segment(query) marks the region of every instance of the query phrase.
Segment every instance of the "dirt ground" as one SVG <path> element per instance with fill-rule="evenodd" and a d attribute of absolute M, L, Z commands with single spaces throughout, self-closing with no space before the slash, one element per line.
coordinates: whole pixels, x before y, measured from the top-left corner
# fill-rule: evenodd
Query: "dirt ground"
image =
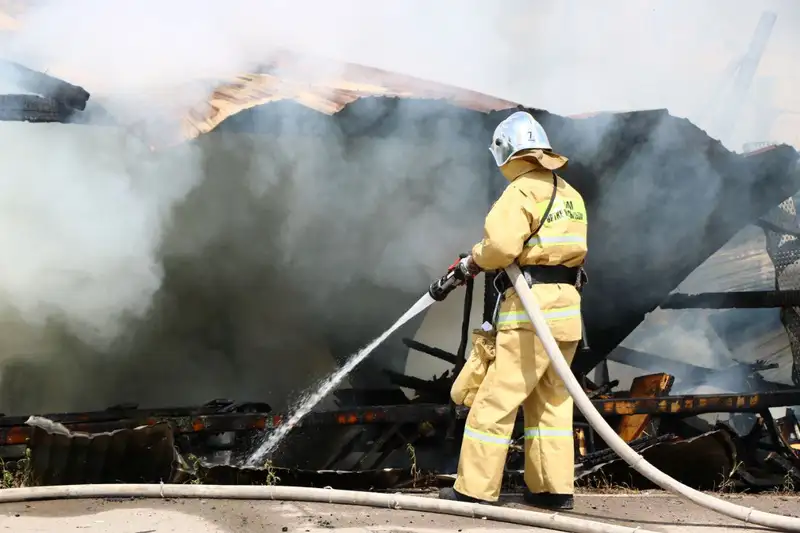
<path fill-rule="evenodd" d="M 80 533 L 222 533 L 279 532 L 397 533 L 401 532 L 416 533 L 450 532 L 473 533 L 490 530 L 494 532 L 526 530 L 531 531 L 535 529 L 484 520 L 383 509 L 288 502 L 217 500 L 111 500 L 105 499 L 40 502 L 0 505 L 0 532 L 29 533 L 37 532 Z M 576 508 L 571 514 L 575 516 L 664 532 L 713 533 L 729 530 L 744 533 L 763 530 L 747 527 L 664 493 L 655 492 L 635 494 L 579 494 L 576 498 Z M 740 504 L 771 512 L 800 517 L 800 497 L 776 494 L 756 496 L 731 496 L 725 497 Z M 506 505 L 524 508 L 517 496 L 504 497 Z"/>

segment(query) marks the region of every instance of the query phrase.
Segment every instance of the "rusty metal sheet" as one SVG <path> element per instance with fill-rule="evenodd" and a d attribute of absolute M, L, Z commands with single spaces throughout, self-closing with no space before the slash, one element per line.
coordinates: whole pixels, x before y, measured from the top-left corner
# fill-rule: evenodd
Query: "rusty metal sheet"
<path fill-rule="evenodd" d="M 796 405 L 800 404 L 800 390 L 793 389 L 774 392 L 751 394 L 695 395 L 675 396 L 668 396 L 657 398 L 634 398 L 592 401 L 596 408 L 604 415 L 662 414 L 683 415 L 690 415 L 720 412 L 760 412 L 770 408 Z"/>
<path fill-rule="evenodd" d="M 723 292 L 710 292 L 694 294 L 674 293 L 659 306 L 663 309 L 755 309 L 793 307 L 800 306 L 800 290 L 762 290 L 760 291 Z"/>
<path fill-rule="evenodd" d="M 29 445 L 32 485 L 58 485 L 92 483 L 153 483 L 170 481 L 176 471 L 177 453 L 174 446 L 173 431 L 167 423 L 130 429 L 122 429 L 101 433 L 87 433 L 71 431 L 61 424 L 42 417 L 30 417 L 27 423 L 32 429 Z"/>

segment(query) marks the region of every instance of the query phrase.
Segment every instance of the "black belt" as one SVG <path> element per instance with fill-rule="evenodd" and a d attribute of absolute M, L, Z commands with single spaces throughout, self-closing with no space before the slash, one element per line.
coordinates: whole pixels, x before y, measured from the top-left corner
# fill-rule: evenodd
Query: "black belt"
<path fill-rule="evenodd" d="M 585 274 L 582 267 L 566 267 L 562 265 L 532 265 L 519 267 L 529 286 L 536 284 L 568 284 L 580 289 L 585 281 Z M 502 295 L 507 289 L 514 287 L 505 271 L 501 271 L 498 276 L 495 282 L 495 286 Z"/>

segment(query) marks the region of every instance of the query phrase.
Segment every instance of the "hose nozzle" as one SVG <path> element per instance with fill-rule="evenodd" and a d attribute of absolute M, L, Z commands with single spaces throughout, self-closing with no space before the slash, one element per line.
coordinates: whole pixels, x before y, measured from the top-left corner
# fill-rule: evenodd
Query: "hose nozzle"
<path fill-rule="evenodd" d="M 463 283 L 456 275 L 456 271 L 454 270 L 449 272 L 431 284 L 428 291 L 430 296 L 436 301 L 443 301 L 447 296 L 451 292 Z"/>

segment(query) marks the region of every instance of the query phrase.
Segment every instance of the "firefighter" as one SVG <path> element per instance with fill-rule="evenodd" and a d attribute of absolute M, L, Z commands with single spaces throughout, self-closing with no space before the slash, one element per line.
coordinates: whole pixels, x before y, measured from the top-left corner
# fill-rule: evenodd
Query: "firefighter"
<path fill-rule="evenodd" d="M 489 148 L 499 169 L 510 183 L 486 216 L 483 240 L 474 246 L 470 254 L 452 267 L 472 277 L 481 271 L 500 271 L 495 279 L 500 298 L 494 321 L 496 332 L 495 355 L 472 403 L 466 422 L 455 487 L 440 490 L 441 499 L 488 503 L 498 500 L 506 458 L 518 409 L 521 405 L 524 412 L 525 502 L 549 509 L 572 509 L 574 492 L 573 402 L 563 382 L 552 367 L 543 346 L 506 274 L 501 270 L 516 261 L 538 300 L 553 334 L 567 362 L 571 363 L 582 336 L 579 289 L 586 278 L 582 267 L 587 251 L 587 216 L 582 196 L 554 171 L 566 166 L 567 159 L 553 152 L 546 133 L 531 114 L 519 110 L 498 124 Z"/>

